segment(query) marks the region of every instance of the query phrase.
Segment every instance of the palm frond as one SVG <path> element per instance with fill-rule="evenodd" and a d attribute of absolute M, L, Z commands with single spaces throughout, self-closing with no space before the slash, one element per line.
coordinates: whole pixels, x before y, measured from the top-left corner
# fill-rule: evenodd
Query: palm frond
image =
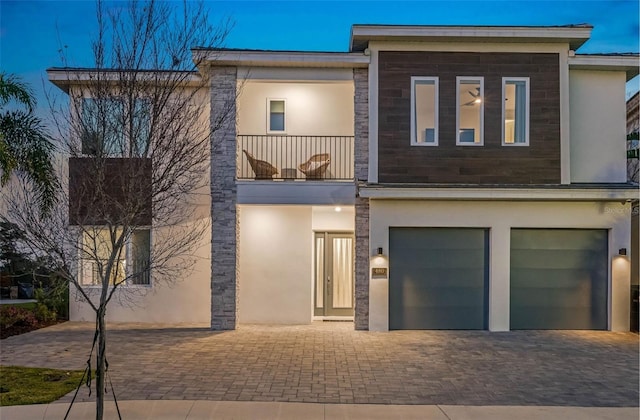
<path fill-rule="evenodd" d="M 2 72 L 0 74 L 0 106 L 4 106 L 12 100 L 15 100 L 25 106 L 31 111 L 35 106 L 36 102 L 31 88 L 18 77 L 13 75 Z"/>
<path fill-rule="evenodd" d="M 57 192 L 59 184 L 51 157 L 55 148 L 40 119 L 24 111 L 12 111 L 0 114 L 0 169 L 2 173 L 0 178 L 5 184 L 11 173 L 15 171 L 18 175 L 23 176 L 32 183 L 37 193 L 39 204 L 43 212 L 48 211 L 57 201 Z"/>

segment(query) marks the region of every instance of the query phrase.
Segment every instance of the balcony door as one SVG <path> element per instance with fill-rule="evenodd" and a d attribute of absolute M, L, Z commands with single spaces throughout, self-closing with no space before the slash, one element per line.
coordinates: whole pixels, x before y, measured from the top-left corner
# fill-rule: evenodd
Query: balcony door
<path fill-rule="evenodd" d="M 314 240 L 314 272 L 315 276 L 314 291 L 314 316 L 347 316 L 352 317 L 354 313 L 354 288 L 355 284 L 354 261 L 354 236 L 350 233 L 316 232 Z"/>

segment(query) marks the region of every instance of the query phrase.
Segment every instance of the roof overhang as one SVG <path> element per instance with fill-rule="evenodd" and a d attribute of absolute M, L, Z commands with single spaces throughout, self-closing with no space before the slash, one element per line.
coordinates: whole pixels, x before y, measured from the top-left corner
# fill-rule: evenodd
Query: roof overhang
<path fill-rule="evenodd" d="M 160 70 L 156 71 L 144 70 L 103 70 L 79 68 L 50 68 L 46 70 L 49 81 L 68 94 L 70 86 L 75 85 L 82 85 L 99 80 L 106 82 L 115 82 L 122 79 L 124 75 L 134 73 L 140 82 L 150 82 L 164 80 L 179 80 L 187 85 L 191 84 L 195 84 L 201 81 L 201 77 L 198 72 L 186 71 L 177 72 L 175 71 L 164 71 Z"/>
<path fill-rule="evenodd" d="M 360 186 L 358 190 L 360 197 L 376 199 L 423 200 L 458 200 L 463 201 L 467 200 L 482 201 L 601 201 L 606 202 L 613 201 L 630 202 L 638 199 L 639 190 L 638 186 L 628 185 L 623 187 L 611 188 L 602 187 L 598 188 L 587 188 L 569 185 L 555 188 L 547 187 L 529 187 L 508 188 L 502 187 L 486 188 L 434 187 L 406 187 Z"/>
<path fill-rule="evenodd" d="M 194 62 L 207 64 L 213 66 L 236 66 L 259 67 L 302 67 L 325 68 L 367 68 L 371 58 L 362 53 L 322 52 L 278 51 L 236 50 L 223 50 L 201 49 L 192 49 Z"/>
<path fill-rule="evenodd" d="M 568 62 L 570 70 L 589 70 L 612 71 L 625 71 L 627 81 L 639 74 L 640 62 L 640 55 L 636 54 L 614 55 L 582 54 L 577 54 L 568 58 Z"/>
<path fill-rule="evenodd" d="M 422 41 L 491 42 L 512 43 L 516 42 L 539 43 L 568 43 L 571 50 L 575 50 L 584 44 L 591 36 L 592 26 L 588 25 L 557 26 L 547 27 L 515 26 L 407 26 L 385 25 L 353 25 L 351 31 L 350 51 L 363 51 L 367 48 L 370 41 L 400 41 L 417 42 Z"/>

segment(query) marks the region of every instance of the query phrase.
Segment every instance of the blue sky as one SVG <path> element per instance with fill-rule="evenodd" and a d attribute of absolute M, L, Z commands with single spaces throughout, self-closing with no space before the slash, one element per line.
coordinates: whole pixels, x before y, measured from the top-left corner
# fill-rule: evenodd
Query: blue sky
<path fill-rule="evenodd" d="M 582 53 L 613 52 L 639 52 L 639 0 L 611 0 L 463 1 L 260 1 L 207 1 L 213 18 L 229 17 L 236 23 L 226 42 L 226 47 L 293 50 L 348 51 L 350 28 L 353 23 L 447 25 L 557 25 L 573 23 L 589 23 L 595 26 L 591 39 L 578 51 Z M 42 95 L 46 68 L 63 65 L 58 50 L 66 44 L 71 66 L 91 66 L 90 39 L 96 33 L 95 2 L 91 0 L 60 1 L 0 0 L 0 70 L 18 74 L 32 85 L 40 99 Z M 628 96 L 639 90 L 637 77 L 626 86 Z"/>

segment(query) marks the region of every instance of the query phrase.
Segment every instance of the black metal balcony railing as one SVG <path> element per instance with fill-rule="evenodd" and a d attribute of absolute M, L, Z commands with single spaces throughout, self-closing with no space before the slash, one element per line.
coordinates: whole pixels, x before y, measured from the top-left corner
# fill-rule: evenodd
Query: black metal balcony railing
<path fill-rule="evenodd" d="M 276 135 L 238 135 L 237 140 L 238 147 L 237 154 L 237 179 L 288 180 L 324 180 L 347 181 L 354 179 L 354 136 L 298 136 Z"/>

